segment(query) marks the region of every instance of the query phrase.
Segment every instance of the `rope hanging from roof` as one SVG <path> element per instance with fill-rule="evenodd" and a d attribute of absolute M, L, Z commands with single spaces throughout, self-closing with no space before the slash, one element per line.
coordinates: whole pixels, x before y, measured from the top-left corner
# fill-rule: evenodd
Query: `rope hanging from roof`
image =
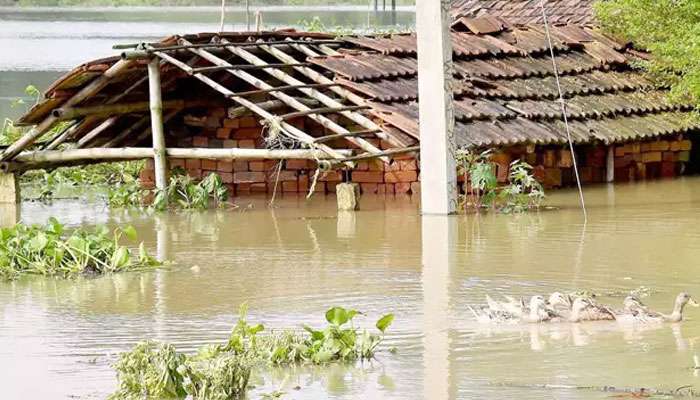
<path fill-rule="evenodd" d="M 587 221 L 587 213 L 582 186 L 578 169 L 577 160 L 571 135 L 571 132 L 568 120 L 566 103 L 560 82 L 559 74 L 550 32 L 548 20 L 545 8 L 545 4 L 546 0 L 541 0 L 541 10 L 547 39 L 553 66 L 553 70 L 555 77 L 560 102 L 562 110 L 563 119 L 566 130 L 567 139 L 572 157 L 574 173 L 576 179 L 579 196 L 585 224 Z"/>

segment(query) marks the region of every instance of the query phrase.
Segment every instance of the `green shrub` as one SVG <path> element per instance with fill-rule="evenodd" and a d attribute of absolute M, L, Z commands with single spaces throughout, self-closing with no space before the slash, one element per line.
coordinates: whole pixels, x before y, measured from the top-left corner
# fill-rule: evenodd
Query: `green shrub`
<path fill-rule="evenodd" d="M 129 248 L 120 244 L 122 236 L 136 241 L 136 233 L 133 227 L 118 228 L 111 232 L 105 227 L 99 227 L 91 232 L 80 229 L 67 234 L 64 227 L 52 217 L 45 226 L 18 224 L 13 227 L 0 229 L 0 276 L 6 279 L 14 279 L 24 274 L 33 274 L 50 276 L 71 277 L 83 274 L 97 274 L 126 271 L 153 267 L 161 264 L 150 256 L 141 243 L 138 254 L 134 254 Z"/>

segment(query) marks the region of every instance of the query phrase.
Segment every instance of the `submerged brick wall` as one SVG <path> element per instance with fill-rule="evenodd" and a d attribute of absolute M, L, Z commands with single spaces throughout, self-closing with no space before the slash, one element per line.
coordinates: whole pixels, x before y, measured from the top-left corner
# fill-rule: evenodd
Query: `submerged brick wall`
<path fill-rule="evenodd" d="M 282 168 L 278 171 L 279 162 L 270 160 L 226 161 L 183 159 L 169 159 L 171 168 L 183 168 L 191 176 L 198 179 L 215 172 L 221 176 L 224 182 L 236 196 L 257 193 L 273 193 L 277 181 L 277 193 L 308 193 L 317 165 L 313 160 L 282 160 Z M 242 148 L 265 148 L 264 129 L 253 116 L 229 118 L 225 108 L 211 110 L 206 116 L 185 116 L 179 123 L 169 124 L 167 145 L 171 147 Z M 614 145 L 615 181 L 621 182 L 677 176 L 682 173 L 684 163 L 689 162 L 691 142 L 681 137 Z M 411 156 L 399 156 L 389 165 L 377 160 L 357 162 L 357 169 L 348 172 L 334 171 L 322 173 L 315 187 L 317 193 L 334 193 L 336 184 L 345 179 L 360 184 L 363 194 L 415 194 L 420 192 L 419 162 Z M 499 149 L 492 157 L 499 182 L 507 182 L 509 164 L 516 159 L 523 159 L 534 167 L 534 175 L 548 188 L 574 185 L 573 160 L 567 146 L 522 146 Z M 608 146 L 602 145 L 580 145 L 576 149 L 582 183 L 600 183 L 606 180 Z M 287 121 L 315 135 L 331 134 L 319 126 L 304 126 L 304 119 Z M 153 185 L 154 175 L 152 162 L 141 173 L 141 181 L 146 185 Z M 369 139 L 377 147 L 384 149 L 391 147 L 382 141 Z M 347 148 L 353 147 L 341 140 L 334 145 Z M 348 126 L 352 130 L 362 129 L 355 126 Z"/>

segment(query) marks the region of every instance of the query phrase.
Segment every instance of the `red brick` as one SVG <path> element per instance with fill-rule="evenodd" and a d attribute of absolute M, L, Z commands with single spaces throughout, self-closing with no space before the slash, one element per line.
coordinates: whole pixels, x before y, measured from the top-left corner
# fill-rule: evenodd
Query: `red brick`
<path fill-rule="evenodd" d="M 254 140 L 247 139 L 245 140 L 239 140 L 238 143 L 239 148 L 256 148 L 256 145 Z"/>
<path fill-rule="evenodd" d="M 674 141 L 670 143 L 670 151 L 676 152 L 681 150 L 681 141 Z"/>
<path fill-rule="evenodd" d="M 395 193 L 398 194 L 406 194 L 410 192 L 411 188 L 411 183 L 402 182 L 400 183 L 395 184 Z"/>
<path fill-rule="evenodd" d="M 233 168 L 234 172 L 239 172 L 239 171 L 243 172 L 249 170 L 249 166 L 247 161 L 237 160 L 233 162 Z"/>
<path fill-rule="evenodd" d="M 415 171 L 418 169 L 417 162 L 414 158 L 410 160 L 397 160 L 400 165 L 400 169 L 403 171 Z"/>
<path fill-rule="evenodd" d="M 183 159 L 169 159 L 170 167 L 171 169 L 176 167 L 185 168 L 185 160 Z"/>
<path fill-rule="evenodd" d="M 366 161 L 361 161 L 357 162 L 355 170 L 360 171 L 365 171 L 369 170 L 369 163 Z"/>
<path fill-rule="evenodd" d="M 226 119 L 224 120 L 223 121 L 223 125 L 226 129 L 227 128 L 235 129 L 240 127 L 240 123 L 239 119 Z"/>
<path fill-rule="evenodd" d="M 660 173 L 661 177 L 668 178 L 674 177 L 675 175 L 675 168 L 676 164 L 673 162 L 662 162 L 661 165 L 661 169 Z"/>
<path fill-rule="evenodd" d="M 389 165 L 380 160 L 372 160 L 368 161 L 369 171 L 383 171 L 388 170 L 389 166 Z"/>
<path fill-rule="evenodd" d="M 419 195 L 420 193 L 420 182 L 412 182 L 411 185 L 411 193 L 415 195 Z"/>
<path fill-rule="evenodd" d="M 234 171 L 234 183 L 250 183 L 265 182 L 265 174 L 262 172 L 244 172 Z"/>
<path fill-rule="evenodd" d="M 188 176 L 189 176 L 194 179 L 198 179 L 202 178 L 202 170 L 200 169 L 187 169 L 186 171 Z"/>
<path fill-rule="evenodd" d="M 251 183 L 237 183 L 235 186 L 236 190 L 236 194 L 249 194 L 251 191 Z M 235 175 L 234 177 L 234 182 L 235 180 Z"/>
<path fill-rule="evenodd" d="M 691 150 L 692 146 L 692 142 L 689 140 L 682 140 L 680 144 L 680 150 L 683 151 L 687 151 Z"/>
<path fill-rule="evenodd" d="M 557 151 L 549 149 L 551 150 L 546 150 L 543 154 L 543 165 L 546 167 L 554 167 L 556 164 L 557 159 L 556 158 L 556 152 Z"/>
<path fill-rule="evenodd" d="M 675 153 L 674 153 L 670 151 L 664 151 L 662 155 L 662 160 L 665 162 L 671 162 L 675 161 Z"/>
<path fill-rule="evenodd" d="M 657 162 L 661 162 L 662 160 L 662 153 L 660 152 L 645 152 L 647 153 L 642 153 L 642 162 L 646 163 Z"/>
<path fill-rule="evenodd" d="M 314 192 L 317 193 L 325 193 L 326 191 L 326 182 L 323 182 L 317 181 L 315 186 L 314 187 Z"/>
<path fill-rule="evenodd" d="M 232 140 L 228 139 L 223 141 L 223 148 L 236 148 L 238 147 L 238 143 L 236 140 Z"/>
<path fill-rule="evenodd" d="M 258 122 L 256 118 L 251 116 L 247 116 L 239 119 L 239 126 L 242 128 L 253 128 L 259 126 Z"/>
<path fill-rule="evenodd" d="M 152 170 L 151 171 L 155 169 L 154 165 L 154 161 L 152 158 L 148 158 L 150 159 L 147 159 L 143 169 L 150 170 Z"/>
<path fill-rule="evenodd" d="M 205 127 L 214 129 L 220 127 L 221 125 L 221 119 L 215 116 L 209 115 L 206 119 L 205 123 Z"/>
<path fill-rule="evenodd" d="M 192 146 L 194 147 L 207 148 L 208 146 L 208 138 L 205 136 L 194 136 L 192 142 Z"/>
<path fill-rule="evenodd" d="M 276 180 L 283 181 L 297 181 L 297 171 L 285 170 L 281 170 L 278 176 L 277 169 L 273 169 L 266 172 L 268 182 L 275 182 Z"/>
<path fill-rule="evenodd" d="M 655 142 L 651 142 L 651 150 L 654 151 L 667 151 L 670 149 L 670 145 L 668 141 L 662 140 L 660 140 Z"/>
<path fill-rule="evenodd" d="M 309 175 L 300 175 L 298 179 L 298 191 L 304 193 L 308 192 L 310 183 L 309 180 Z"/>
<path fill-rule="evenodd" d="M 380 183 L 384 182 L 384 173 L 380 171 L 352 171 L 352 181 L 358 183 Z"/>
<path fill-rule="evenodd" d="M 418 176 L 416 171 L 397 171 L 393 172 L 388 172 L 384 174 L 384 178 L 387 183 L 394 183 L 399 182 L 408 183 L 412 182 L 417 181 Z"/>
<path fill-rule="evenodd" d="M 292 170 L 309 169 L 311 168 L 308 160 L 302 160 L 295 159 L 291 160 L 287 160 L 286 163 L 285 168 L 288 169 Z"/>
<path fill-rule="evenodd" d="M 383 185 L 385 186 L 385 192 L 387 195 L 391 195 L 395 194 L 395 185 L 392 183 L 387 183 Z"/>
<path fill-rule="evenodd" d="M 329 182 L 327 183 L 326 184 L 326 189 L 327 193 L 336 193 L 336 188 L 337 182 Z"/>
<path fill-rule="evenodd" d="M 233 173 L 229 172 L 220 172 L 218 173 L 221 178 L 223 183 L 228 184 L 232 183 L 234 182 L 234 178 Z"/>
<path fill-rule="evenodd" d="M 296 181 L 285 181 L 283 182 L 282 183 L 282 191 L 285 192 L 298 192 L 298 182 Z"/>
<path fill-rule="evenodd" d="M 227 128 L 218 128 L 216 132 L 216 138 L 223 140 L 231 138 L 230 137 L 231 133 L 231 129 Z"/>
<path fill-rule="evenodd" d="M 342 174 L 338 171 L 333 171 L 323 172 L 319 178 L 319 181 L 330 182 L 338 182 L 342 181 Z M 330 189 L 330 185 L 328 185 L 329 187 L 329 191 Z"/>
<path fill-rule="evenodd" d="M 364 194 L 376 194 L 378 189 L 378 184 L 374 183 L 360 183 L 361 191 Z"/>
<path fill-rule="evenodd" d="M 216 107 L 218 108 L 212 108 L 208 110 L 209 115 L 219 118 L 221 118 L 227 115 L 226 108 L 220 107 Z"/>
<path fill-rule="evenodd" d="M 185 160 L 185 168 L 189 170 L 192 169 L 201 169 L 201 160 L 197 159 L 189 159 Z"/>
<path fill-rule="evenodd" d="M 254 184 L 250 184 L 250 192 L 255 193 L 267 193 L 268 191 L 267 184 L 263 183 L 252 183 Z"/>
<path fill-rule="evenodd" d="M 216 160 L 212 160 L 204 159 L 205 160 L 201 160 L 201 167 L 203 170 L 212 171 L 216 171 L 217 169 L 217 164 Z"/>
<path fill-rule="evenodd" d="M 264 171 L 266 170 L 264 161 L 250 161 L 249 164 L 249 170 L 252 171 Z"/>
<path fill-rule="evenodd" d="M 232 139 L 256 139 L 261 138 L 262 128 L 259 127 L 255 128 L 240 128 L 234 131 L 232 135 Z"/>
<path fill-rule="evenodd" d="M 385 167 L 386 172 L 387 171 L 399 171 L 402 169 L 398 160 L 395 160 L 390 164 Z"/>
<path fill-rule="evenodd" d="M 216 170 L 220 172 L 232 172 L 233 170 L 233 162 L 231 161 L 218 161 L 217 164 Z"/>

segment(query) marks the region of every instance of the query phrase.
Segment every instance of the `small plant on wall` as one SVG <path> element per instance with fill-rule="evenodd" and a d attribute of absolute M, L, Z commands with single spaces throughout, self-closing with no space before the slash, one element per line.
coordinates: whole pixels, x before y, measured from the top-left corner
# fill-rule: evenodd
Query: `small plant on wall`
<path fill-rule="evenodd" d="M 466 212 L 479 212 L 483 210 L 493 210 L 504 213 L 517 213 L 539 208 L 545 196 L 542 186 L 535 178 L 532 172 L 532 166 L 521 160 L 516 160 L 509 164 L 508 182 L 500 186 L 496 174 L 496 164 L 491 161 L 492 149 L 481 152 L 462 149 L 457 152 L 456 158 L 458 166 L 458 173 L 463 179 L 463 192 L 460 196 L 460 208 Z"/>

